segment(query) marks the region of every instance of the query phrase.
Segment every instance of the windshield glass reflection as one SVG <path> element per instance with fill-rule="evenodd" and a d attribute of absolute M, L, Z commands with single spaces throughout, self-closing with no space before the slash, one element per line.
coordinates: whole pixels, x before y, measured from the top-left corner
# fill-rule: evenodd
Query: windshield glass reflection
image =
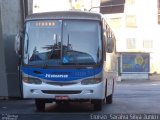
<path fill-rule="evenodd" d="M 96 64 L 100 62 L 102 57 L 102 52 L 100 26 L 99 22 L 93 21 L 86 21 L 68 20 L 64 20 L 62 25 L 62 20 L 49 20 L 47 21 L 32 21 L 27 23 L 26 26 L 26 32 L 28 37 L 24 37 L 29 39 L 25 40 L 25 41 L 29 40 L 28 47 L 28 52 L 24 54 L 24 62 L 25 64 L 34 65 L 46 65 L 50 66 L 63 65 L 89 65 Z M 25 43 L 24 50 L 26 45 L 27 47 L 27 42 L 25 42 Z"/>

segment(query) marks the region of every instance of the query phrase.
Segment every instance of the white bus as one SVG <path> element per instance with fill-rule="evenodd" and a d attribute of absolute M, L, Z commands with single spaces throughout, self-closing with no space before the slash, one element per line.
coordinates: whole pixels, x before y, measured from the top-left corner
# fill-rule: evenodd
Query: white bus
<path fill-rule="evenodd" d="M 70 11 L 65 11 L 61 12 L 39 13 L 30 15 L 26 18 L 23 32 L 19 33 L 16 38 L 15 47 L 16 51 L 20 57 L 21 62 L 20 67 L 20 77 L 19 77 L 22 82 L 22 92 L 24 98 L 28 98 L 35 99 L 35 104 L 38 111 L 42 111 L 45 110 L 45 103 L 50 102 L 54 102 L 58 103 L 68 101 L 90 101 L 94 106 L 94 110 L 102 110 L 102 102 L 112 103 L 112 99 L 114 88 L 114 83 L 117 74 L 116 69 L 112 69 L 112 66 L 115 66 L 115 59 L 112 59 L 114 55 L 115 51 L 115 41 L 114 36 L 111 30 L 104 19 L 101 14 L 97 13 L 86 12 Z M 109 56 L 109 59 L 106 57 Z"/>

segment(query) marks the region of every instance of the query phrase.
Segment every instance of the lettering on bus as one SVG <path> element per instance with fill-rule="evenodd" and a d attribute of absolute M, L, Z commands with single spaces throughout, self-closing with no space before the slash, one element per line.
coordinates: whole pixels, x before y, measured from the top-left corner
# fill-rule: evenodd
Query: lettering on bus
<path fill-rule="evenodd" d="M 48 78 L 68 78 L 68 75 L 58 74 L 59 75 L 55 74 L 46 74 L 45 77 Z"/>

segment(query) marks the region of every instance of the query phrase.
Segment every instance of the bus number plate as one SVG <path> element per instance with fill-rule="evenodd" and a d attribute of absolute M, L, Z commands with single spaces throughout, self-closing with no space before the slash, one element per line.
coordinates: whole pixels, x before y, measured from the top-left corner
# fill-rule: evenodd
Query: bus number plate
<path fill-rule="evenodd" d="M 67 96 L 55 96 L 55 99 L 58 100 L 68 100 L 70 98 Z"/>

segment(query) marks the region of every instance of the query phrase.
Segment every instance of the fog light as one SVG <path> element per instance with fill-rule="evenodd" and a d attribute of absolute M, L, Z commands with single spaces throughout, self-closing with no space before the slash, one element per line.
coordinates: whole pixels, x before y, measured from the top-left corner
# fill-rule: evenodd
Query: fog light
<path fill-rule="evenodd" d="M 93 93 L 93 90 L 84 90 L 83 93 L 85 94 L 89 94 Z"/>
<path fill-rule="evenodd" d="M 32 89 L 29 91 L 32 93 L 34 93 L 34 90 Z"/>

